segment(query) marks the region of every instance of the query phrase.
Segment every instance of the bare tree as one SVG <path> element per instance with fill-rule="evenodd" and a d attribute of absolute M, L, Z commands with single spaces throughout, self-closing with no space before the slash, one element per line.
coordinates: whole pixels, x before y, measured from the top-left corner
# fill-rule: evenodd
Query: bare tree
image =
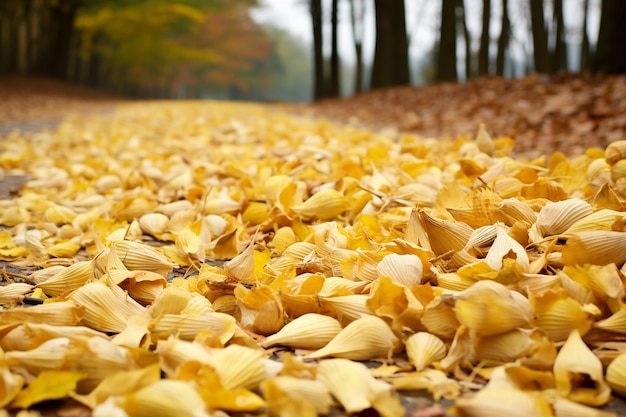
<path fill-rule="evenodd" d="M 310 0 L 310 13 L 312 21 L 313 37 L 314 63 L 314 98 L 315 100 L 323 98 L 325 94 L 324 60 L 323 54 L 322 9 L 321 0 Z"/>
<path fill-rule="evenodd" d="M 338 0 L 332 0 L 331 11 L 331 46 L 330 69 L 328 97 L 338 97 L 340 94 L 340 66 L 338 48 Z"/>
<path fill-rule="evenodd" d="M 484 75 L 489 73 L 489 58 L 490 36 L 489 30 L 490 26 L 491 4 L 491 0 L 483 0 L 482 21 L 482 29 L 478 59 L 478 75 Z"/>
<path fill-rule="evenodd" d="M 553 7 L 553 21 L 555 29 L 555 35 L 554 47 L 552 51 L 552 55 L 550 60 L 551 64 L 550 72 L 555 73 L 567 70 L 567 54 L 565 38 L 565 28 L 563 14 L 563 0 L 554 0 Z"/>
<path fill-rule="evenodd" d="M 364 71 L 363 64 L 363 37 L 364 33 L 363 31 L 365 7 L 363 0 L 350 0 L 351 12 L 351 24 L 355 50 L 356 68 L 354 92 L 357 94 L 363 91 L 363 72 Z"/>
<path fill-rule="evenodd" d="M 465 78 L 468 79 L 473 76 L 472 63 L 471 37 L 467 25 L 466 9 L 465 7 L 464 0 L 458 0 L 457 7 L 458 12 L 457 15 L 458 22 L 457 23 L 460 27 L 463 34 L 465 45 Z"/>
<path fill-rule="evenodd" d="M 589 0 L 584 0 L 583 5 L 583 20 L 581 42 L 580 69 L 581 73 L 590 70 L 591 66 L 590 47 L 590 43 L 588 33 L 588 18 Z"/>
<path fill-rule="evenodd" d="M 437 73 L 436 77 L 437 81 L 455 81 L 458 79 L 456 65 L 456 32 L 455 28 L 456 22 L 456 10 L 457 2 L 454 0 L 442 0 L 441 24 L 439 42 L 439 46 L 437 56 Z"/>
<path fill-rule="evenodd" d="M 595 58 L 594 65 L 594 71 L 602 73 L 626 73 L 626 55 L 623 51 L 626 34 L 626 1 L 620 0 L 603 0 L 601 10 L 601 19 Z"/>
<path fill-rule="evenodd" d="M 408 60 L 408 43 L 406 29 L 404 0 L 375 0 L 376 30 L 376 42 L 371 84 L 372 89 L 397 85 L 409 84 L 410 80 Z"/>
<path fill-rule="evenodd" d="M 548 68 L 548 41 L 544 18 L 544 9 L 543 0 L 530 0 L 532 33 L 533 37 L 533 47 L 535 71 L 540 72 L 547 72 Z"/>
<path fill-rule="evenodd" d="M 498 46 L 496 62 L 496 74 L 500 76 L 504 76 L 504 68 L 506 51 L 508 47 L 509 43 L 510 35 L 510 22 L 508 8 L 508 0 L 502 0 L 502 19 L 501 30 L 500 35 L 498 39 Z"/>

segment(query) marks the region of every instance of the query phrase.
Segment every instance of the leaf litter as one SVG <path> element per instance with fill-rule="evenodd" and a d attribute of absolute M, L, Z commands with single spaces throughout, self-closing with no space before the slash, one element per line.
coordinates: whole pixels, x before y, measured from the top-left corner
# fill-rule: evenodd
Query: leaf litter
<path fill-rule="evenodd" d="M 452 400 L 456 415 L 612 415 L 599 409 L 613 396 L 624 396 L 626 342 L 624 198 L 626 142 L 618 141 L 571 158 L 559 153 L 533 159 L 514 158 L 512 137 L 491 137 L 488 125 L 476 127 L 476 135 L 437 140 L 301 118 L 250 103 L 126 103 L 112 117 L 74 117 L 54 131 L 7 135 L 1 143 L 0 166 L 6 174 L 29 176 L 15 197 L 0 201 L 0 258 L 14 266 L 38 266 L 40 270 L 16 278 L 7 273 L 0 289 L 0 406 L 14 411 L 53 399 L 70 398 L 92 410 L 93 415 L 225 415 L 244 411 L 275 416 L 324 415 L 337 408 L 352 414 L 371 409 L 386 417 L 405 414 L 398 392 L 424 390 L 437 399 Z M 373 361 L 382 364 L 374 370 L 364 364 Z"/>

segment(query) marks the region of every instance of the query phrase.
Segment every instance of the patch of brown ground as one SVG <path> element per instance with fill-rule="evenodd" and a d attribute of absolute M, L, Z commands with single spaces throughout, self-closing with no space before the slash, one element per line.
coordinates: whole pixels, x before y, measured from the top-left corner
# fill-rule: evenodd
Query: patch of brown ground
<path fill-rule="evenodd" d="M 27 129 L 31 130 L 40 127 L 49 127 L 63 119 L 69 113 L 90 113 L 108 111 L 113 108 L 115 104 L 125 98 L 96 90 L 47 78 L 17 75 L 1 75 L 0 80 L 0 127 L 2 131 L 9 131 L 13 128 Z"/>
<path fill-rule="evenodd" d="M 312 115 L 319 115 L 338 120 L 351 120 L 356 123 L 377 128 L 390 127 L 430 137 L 455 136 L 459 134 L 475 134 L 480 123 L 484 123 L 492 136 L 504 135 L 513 137 L 516 141 L 515 153 L 519 155 L 535 156 L 559 151 L 569 156 L 581 154 L 589 147 L 604 147 L 612 141 L 626 139 L 626 76 L 596 78 L 572 75 L 555 77 L 534 75 L 522 79 L 508 80 L 497 77 L 482 77 L 463 83 L 443 83 L 417 87 L 407 86 L 369 92 L 348 99 L 319 101 L 308 108 Z"/>

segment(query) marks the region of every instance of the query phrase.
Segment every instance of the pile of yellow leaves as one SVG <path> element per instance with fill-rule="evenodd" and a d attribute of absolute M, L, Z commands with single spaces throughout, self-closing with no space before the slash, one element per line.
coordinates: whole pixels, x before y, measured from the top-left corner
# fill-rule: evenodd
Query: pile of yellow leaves
<path fill-rule="evenodd" d="M 43 267 L 19 280 L 6 274 L 0 293 L 0 406 L 10 410 L 28 409 L 45 400 L 70 398 L 92 409 L 94 416 L 222 416 L 230 412 L 263 411 L 272 416 L 312 416 L 328 414 L 334 406 L 353 414 L 372 407 L 383 417 L 403 416 L 398 390 L 427 390 L 436 398 L 454 399 L 457 415 L 562 416 L 598 416 L 612 394 L 626 396 L 626 311 L 625 298 L 626 224 L 626 141 L 570 159 L 556 153 L 547 160 L 521 161 L 509 156 L 514 141 L 509 137 L 491 138 L 483 125 L 476 136 L 442 140 L 367 131 L 289 116 L 253 104 L 165 103 L 126 104 L 114 117 L 70 119 L 54 133 L 12 134 L 1 141 L 0 166 L 5 174 L 26 173 L 30 178 L 15 199 L 0 201 L 0 258 L 15 265 Z M 372 370 L 365 362 L 380 361 L 383 365 Z"/>

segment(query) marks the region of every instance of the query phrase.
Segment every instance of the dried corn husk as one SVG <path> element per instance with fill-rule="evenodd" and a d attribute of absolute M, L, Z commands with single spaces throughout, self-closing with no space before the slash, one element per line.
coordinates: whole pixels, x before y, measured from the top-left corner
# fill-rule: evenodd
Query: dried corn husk
<path fill-rule="evenodd" d="M 606 404 L 610 397 L 610 388 L 604 378 L 602 365 L 600 361 L 589 349 L 582 340 L 578 330 L 573 330 L 559 352 L 554 365 L 554 372 L 557 390 L 560 396 L 564 397 L 576 402 L 593 406 L 600 406 Z M 581 384 L 582 378 L 588 378 L 591 384 Z"/>
<path fill-rule="evenodd" d="M 299 317 L 287 324 L 278 332 L 268 337 L 260 343 L 262 347 L 270 347 L 278 344 L 298 349 L 320 349 L 327 345 L 337 334 L 341 332 L 342 328 L 338 321 L 331 317 L 313 313 L 309 313 Z"/>
<path fill-rule="evenodd" d="M 366 367 L 362 364 L 343 359 L 328 359 L 320 362 L 317 372 L 317 379 L 325 384 L 333 396 L 337 399 L 348 414 L 356 413 L 369 408 L 375 408 L 383 417 L 398 417 L 404 415 L 404 410 L 400 404 L 399 399 L 394 393 L 391 386 L 385 382 L 374 379 Z"/>
<path fill-rule="evenodd" d="M 542 236 L 549 236 L 562 234 L 573 224 L 577 221 L 591 214 L 593 210 L 590 204 L 585 201 L 580 199 L 573 198 L 562 201 L 548 203 L 543 207 L 537 216 L 536 223 Z"/>
<path fill-rule="evenodd" d="M 340 358 L 345 358 L 355 360 L 363 360 L 389 357 L 398 346 L 398 340 L 389 327 L 382 319 L 374 316 L 365 316 L 350 323 L 339 333 L 324 347 L 307 355 L 308 358 L 321 358 L 330 356 Z"/>
<path fill-rule="evenodd" d="M 426 332 L 419 332 L 412 335 L 406 340 L 405 345 L 407 354 L 410 361 L 417 371 L 421 371 L 434 362 L 443 359 L 447 353 L 447 349 L 443 341 L 436 336 Z"/>
<path fill-rule="evenodd" d="M 0 310 L 0 322 L 7 324 L 10 323 L 20 323 L 27 322 L 44 323 L 52 325 L 65 326 L 77 325 L 83 317 L 85 313 L 85 309 L 73 302 L 68 301 L 56 302 L 38 305 L 30 307 L 18 307 L 7 310 Z"/>
<path fill-rule="evenodd" d="M 94 265 L 93 261 L 81 261 L 75 263 L 36 286 L 41 289 L 47 294 L 53 296 L 59 296 L 63 294 L 67 294 L 72 291 L 80 287 L 92 279 L 94 272 Z"/>
<path fill-rule="evenodd" d="M 21 375 L 13 373 L 5 366 L 0 366 L 0 408 L 5 409 L 13 400 L 18 394 L 25 384 L 25 379 Z"/>
<path fill-rule="evenodd" d="M 423 265 L 421 260 L 417 255 L 409 254 L 403 255 L 395 254 L 391 254 L 386 256 L 378 263 L 377 267 L 378 275 L 389 277 L 393 281 L 409 287 L 421 284 L 423 276 Z"/>
<path fill-rule="evenodd" d="M 7 285 L 0 286 L 0 305 L 14 305 L 22 300 L 23 296 L 33 291 L 33 286 L 29 284 L 25 283 L 11 283 Z"/>
<path fill-rule="evenodd" d="M 112 245 L 115 249 L 118 257 L 129 270 L 141 270 L 155 272 L 165 276 L 173 269 L 173 265 L 160 253 L 154 249 L 145 245 L 132 241 L 123 240 L 112 243 Z"/>
<path fill-rule="evenodd" d="M 533 316 L 528 300 L 518 293 L 510 291 L 504 286 L 494 281 L 485 280 L 477 282 L 467 289 L 456 295 L 455 310 L 456 317 L 460 323 L 466 326 L 473 332 L 479 335 L 486 336 L 502 333 L 528 325 Z"/>
<path fill-rule="evenodd" d="M 605 265 L 613 263 L 619 266 L 626 262 L 626 233 L 614 231 L 592 230 L 594 231 L 582 231 L 561 236 L 567 241 L 561 251 L 562 255 L 561 259 L 564 265 L 582 265 L 586 264 Z"/>
<path fill-rule="evenodd" d="M 339 191 L 332 189 L 325 189 L 314 194 L 302 204 L 297 206 L 292 206 L 291 210 L 305 219 L 313 219 L 328 220 L 336 217 L 350 208 L 349 201 Z"/>
<path fill-rule="evenodd" d="M 126 396 L 121 406 L 129 417 L 145 417 L 158 415 L 165 417 L 208 417 L 211 415 L 205 411 L 205 404 L 202 398 L 196 390 L 188 382 L 173 380 L 160 380 Z"/>
<path fill-rule="evenodd" d="M 456 407 L 460 416 L 465 417 L 479 416 L 484 417 L 493 417 L 506 415 L 513 417 L 531 416 L 552 417 L 553 415 L 549 403 L 538 396 L 534 396 L 521 390 L 507 389 L 484 389 L 471 398 L 461 398 L 457 400 Z"/>
<path fill-rule="evenodd" d="M 264 398 L 268 401 L 270 410 L 278 414 L 290 412 L 300 415 L 307 415 L 307 410 L 311 410 L 315 414 L 327 415 L 330 411 L 332 400 L 329 390 L 321 381 L 317 380 L 306 379 L 289 376 L 280 376 L 263 381 L 261 387 Z"/>
<path fill-rule="evenodd" d="M 118 333 L 124 330 L 127 324 L 127 320 L 134 315 L 142 315 L 146 314 L 144 308 L 125 293 L 122 289 L 115 285 L 108 286 L 100 282 L 92 282 L 80 288 L 72 293 L 69 298 L 79 306 L 83 307 L 85 312 L 81 322 L 86 325 L 100 331 Z"/>
<path fill-rule="evenodd" d="M 606 381 L 613 391 L 619 394 L 619 395 L 626 396 L 626 353 L 623 353 L 618 356 L 611 362 L 607 368 L 606 373 Z"/>

